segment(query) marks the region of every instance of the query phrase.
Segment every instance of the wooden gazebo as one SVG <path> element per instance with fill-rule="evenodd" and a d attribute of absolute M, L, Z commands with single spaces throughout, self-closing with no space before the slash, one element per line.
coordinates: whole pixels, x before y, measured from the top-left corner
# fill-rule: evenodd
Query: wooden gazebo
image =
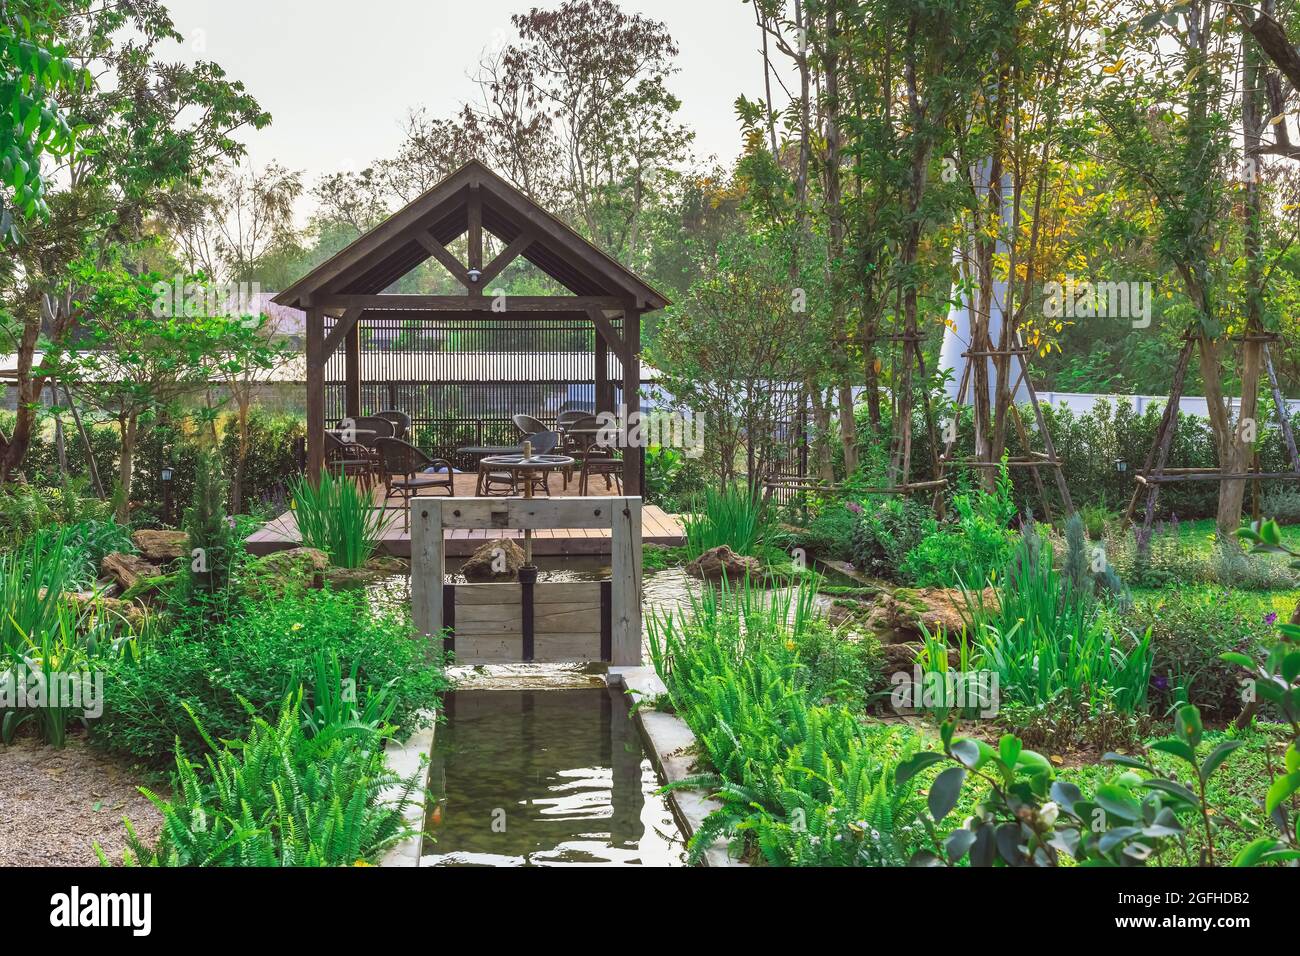
<path fill-rule="evenodd" d="M 475 159 L 470 162 L 307 274 L 273 299 L 276 303 L 306 312 L 307 474 L 318 475 L 324 463 L 327 361 L 342 347 L 344 358 L 344 407 L 347 417 L 362 416 L 362 333 L 368 322 L 414 319 L 545 319 L 589 321 L 594 329 L 596 411 L 614 411 L 614 383 L 610 381 L 608 356 L 612 350 L 621 366 L 623 400 L 629 414 L 639 411 L 641 315 L 667 306 L 666 298 Z M 496 296 L 492 282 L 520 255 L 565 289 L 568 294 L 540 296 Z M 465 288 L 462 295 L 416 295 L 385 292 L 403 277 L 431 258 L 436 260 Z M 641 495 L 642 448 L 627 448 L 624 493 Z M 490 262 L 484 262 L 484 231 L 499 239 L 503 249 Z M 461 262 L 447 247 L 461 236 L 467 236 L 468 262 Z"/>

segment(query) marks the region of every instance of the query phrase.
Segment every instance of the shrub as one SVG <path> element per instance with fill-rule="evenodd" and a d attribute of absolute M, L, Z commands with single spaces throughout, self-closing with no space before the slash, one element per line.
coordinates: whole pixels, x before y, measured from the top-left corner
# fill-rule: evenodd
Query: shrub
<path fill-rule="evenodd" d="M 362 684 L 385 689 L 393 706 L 393 721 L 405 732 L 418 725 L 421 712 L 434 707 L 447 683 L 442 673 L 442 653 L 414 635 L 405 616 L 371 611 L 364 592 L 322 590 L 287 599 L 249 602 L 227 618 L 213 622 L 194 618 L 144 646 L 138 660 L 115 662 L 106 676 L 104 715 L 92 727 L 92 739 L 106 749 L 156 765 L 170 758 L 178 737 L 186 754 L 202 754 L 205 745 L 190 713 L 216 738 L 236 739 L 246 735 L 255 716 L 270 719 L 286 694 L 303 679 L 315 652 L 333 653 L 345 669 L 356 668 Z"/>
<path fill-rule="evenodd" d="M 795 596 L 766 596 L 757 591 L 705 590 L 685 616 L 653 617 L 650 625 L 652 658 L 675 709 L 691 727 L 712 770 L 674 786 L 709 788 L 724 805 L 708 817 L 689 844 L 692 857 L 697 859 L 720 835 L 778 865 L 879 865 L 904 863 L 910 834 L 906 830 L 919 811 L 919 801 L 893 787 L 891 759 L 915 746 L 910 737 L 889 752 L 891 729 L 863 725 L 856 708 L 824 700 L 825 687 L 805 655 L 810 642 L 822 639 L 811 610 L 815 587 L 805 584 Z"/>
<path fill-rule="evenodd" d="M 929 508 L 912 499 L 904 497 L 885 498 L 876 509 L 868 502 L 855 525 L 851 542 L 851 561 L 861 572 L 884 578 L 893 579 L 897 578 L 906 555 L 917 547 L 933 514 Z"/>
<path fill-rule="evenodd" d="M 1075 704 L 1095 703 L 1101 693 L 1113 694 L 1115 707 L 1128 714 L 1145 710 L 1151 666 L 1150 635 L 1127 643 L 1116 638 L 1105 622 L 1091 590 L 1079 588 L 1054 569 L 1051 544 L 1043 543 L 1032 526 L 1026 529 L 1014 559 L 996 581 L 997 608 L 986 604 L 982 591 L 966 592 L 965 616 L 968 631 L 981 648 L 973 667 L 997 673 L 1003 699 L 1036 706 L 1062 695 Z"/>
<path fill-rule="evenodd" d="M 1255 655 L 1272 632 L 1272 619 L 1247 597 L 1229 590 L 1183 588 L 1164 592 L 1138 603 L 1128 618 L 1134 630 L 1151 631 L 1154 656 L 1152 689 L 1157 703 L 1164 710 L 1182 703 L 1193 703 L 1207 713 L 1221 717 L 1232 717 L 1241 709 L 1241 689 L 1236 681 L 1237 667 L 1222 660 L 1220 655 L 1233 651 Z"/>
<path fill-rule="evenodd" d="M 380 719 L 364 719 L 354 710 L 317 725 L 302 721 L 302 690 L 285 699 L 274 722 L 255 718 L 245 741 L 220 745 L 208 740 L 215 753 L 204 757 L 205 773 L 176 745 L 176 793 L 169 801 L 141 788 L 164 818 L 159 843 L 151 847 L 138 839 L 128 823 L 128 862 L 154 866 L 338 866 L 370 861 L 410 832 L 401 815 L 418 787 L 419 773 L 404 781 L 386 769 L 383 748 L 387 730 Z M 401 791 L 396 800 L 384 802 L 383 793 L 390 786 Z"/>
<path fill-rule="evenodd" d="M 902 578 L 919 586 L 953 587 L 963 584 L 982 589 L 990 574 L 1007 563 L 1015 547 L 1016 535 L 1007 528 L 1016 513 L 1007 466 L 1004 462 L 992 492 L 979 490 L 955 495 L 952 501 L 957 520 L 940 524 L 932 518 L 924 522 L 922 539 L 905 557 L 900 568 Z"/>
<path fill-rule="evenodd" d="M 838 560 L 850 560 L 853 552 L 853 539 L 863 507 L 858 501 L 827 500 L 819 503 L 798 536 L 799 545 L 814 554 Z"/>

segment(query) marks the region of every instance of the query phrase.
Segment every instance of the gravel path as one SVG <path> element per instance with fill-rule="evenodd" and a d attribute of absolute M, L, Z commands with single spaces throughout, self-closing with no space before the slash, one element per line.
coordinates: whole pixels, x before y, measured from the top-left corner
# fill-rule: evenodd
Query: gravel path
<path fill-rule="evenodd" d="M 142 839 L 155 840 L 162 819 L 147 800 L 135 790 L 139 780 L 118 762 L 87 747 L 82 739 L 73 737 L 62 751 L 22 738 L 9 747 L 0 747 L 0 866 L 43 866 L 98 865 L 92 842 L 98 842 L 111 861 L 120 861 L 125 844 L 122 817 L 129 817 Z"/>

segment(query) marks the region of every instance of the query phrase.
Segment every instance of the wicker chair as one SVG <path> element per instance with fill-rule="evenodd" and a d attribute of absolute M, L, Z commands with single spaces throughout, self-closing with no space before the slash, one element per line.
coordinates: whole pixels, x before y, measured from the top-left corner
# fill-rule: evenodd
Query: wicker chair
<path fill-rule="evenodd" d="M 448 496 L 455 496 L 453 464 L 444 459 L 434 459 L 417 447 L 400 439 L 388 437 L 375 439 L 375 448 L 380 457 L 385 491 L 385 503 L 395 493 L 401 497 L 403 502 L 404 529 L 409 528 L 409 501 L 425 489 L 445 489 Z M 438 474 L 444 469 L 446 473 L 445 478 Z"/>
<path fill-rule="evenodd" d="M 585 497 L 588 493 L 590 477 L 604 477 L 607 493 L 614 485 L 621 496 L 624 461 L 603 449 L 596 448 L 590 450 L 583 458 L 579 481 L 579 494 Z"/>
<path fill-rule="evenodd" d="M 547 431 L 546 425 L 539 420 L 530 416 L 522 414 L 517 414 L 512 417 L 512 421 L 522 437 L 526 438 L 535 434 Z"/>
<path fill-rule="evenodd" d="M 519 472 L 511 471 L 493 471 L 491 466 L 480 462 L 475 495 L 483 497 L 518 495 Z M 522 455 L 524 442 L 531 442 L 533 455 L 543 455 L 551 453 L 560 442 L 561 438 L 558 432 L 544 430 L 526 436 L 518 448 Z M 532 474 L 530 478 L 533 492 L 539 491 L 549 497 L 550 493 L 548 481 L 549 471 L 540 471 Z"/>
<path fill-rule="evenodd" d="M 412 423 L 411 417 L 405 412 L 390 409 L 377 412 L 374 417 L 387 420 L 394 425 L 394 433 L 392 437 L 405 440 L 410 432 Z"/>
<path fill-rule="evenodd" d="M 372 488 L 379 473 L 379 463 L 376 455 L 368 448 L 356 442 L 346 442 L 326 431 L 325 436 L 325 465 L 328 472 L 335 476 L 355 477 L 367 489 Z"/>

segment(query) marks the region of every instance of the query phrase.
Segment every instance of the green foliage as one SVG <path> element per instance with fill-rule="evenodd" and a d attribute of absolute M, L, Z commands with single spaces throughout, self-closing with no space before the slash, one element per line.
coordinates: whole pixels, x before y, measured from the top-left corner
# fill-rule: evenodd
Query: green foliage
<path fill-rule="evenodd" d="M 1222 660 L 1222 655 L 1233 650 L 1253 655 L 1258 652 L 1271 632 L 1271 623 L 1256 603 L 1238 592 L 1216 588 L 1196 589 L 1186 587 L 1163 591 L 1139 602 L 1126 620 L 1135 631 L 1151 633 L 1153 654 L 1152 687 L 1157 704 L 1165 711 L 1178 703 L 1194 703 L 1206 714 L 1228 719 L 1240 712 L 1242 690 L 1236 679 L 1237 667 Z"/>
<path fill-rule="evenodd" d="M 899 571 L 901 578 L 918 586 L 954 587 L 964 583 L 975 588 L 982 588 L 992 572 L 1005 565 L 1015 547 L 1016 535 L 1007 527 L 1016 515 L 1008 469 L 1004 462 L 993 491 L 978 490 L 955 495 L 952 504 L 957 518 L 941 524 L 931 517 L 922 525 L 922 538 L 905 556 Z"/>
<path fill-rule="evenodd" d="M 1053 567 L 1051 544 L 1043 543 L 1033 528 L 1027 528 L 1013 559 L 995 583 L 997 608 L 986 602 L 982 591 L 965 591 L 965 614 L 969 632 L 981 648 L 975 666 L 997 672 L 1003 697 L 1028 705 L 1042 704 L 1062 694 L 1077 705 L 1095 701 L 1102 692 L 1112 695 L 1115 706 L 1124 713 L 1139 713 L 1145 708 L 1152 664 L 1151 640 L 1149 633 L 1134 641 L 1118 640 L 1107 627 L 1092 592 L 1074 586 Z"/>
<path fill-rule="evenodd" d="M 18 240 L 18 225 L 11 221 L 8 209 L 15 209 L 20 217 L 30 220 L 46 215 L 46 179 L 42 172 L 42 156 L 67 157 L 76 145 L 77 132 L 68 122 L 59 103 L 61 96 L 92 85 L 90 73 L 73 62 L 57 34 L 56 23 L 62 9 L 52 0 L 29 0 L 17 6 L 0 5 L 0 100 L 6 107 L 0 114 L 0 181 L 6 188 L 0 199 L 0 243 Z"/>
<path fill-rule="evenodd" d="M 131 656 L 135 650 L 135 638 L 123 619 L 93 604 L 81 612 L 65 601 L 59 601 L 40 631 L 20 632 L 20 641 L 0 655 L 0 685 L 9 684 L 13 691 L 23 688 L 27 706 L 0 709 L 0 742 L 11 744 L 19 728 L 30 722 L 36 725 L 38 738 L 59 749 L 65 745 L 69 726 L 98 716 L 99 687 L 105 662 L 121 656 Z"/>
<path fill-rule="evenodd" d="M 699 513 L 687 516 L 684 522 L 687 554 L 692 559 L 713 548 L 725 545 L 738 555 L 755 555 L 760 545 L 770 532 L 771 516 L 764 502 L 742 486 L 728 485 L 719 491 L 707 489 L 704 496 L 703 510 Z"/>
<path fill-rule="evenodd" d="M 202 769 L 176 744 L 176 792 L 170 801 L 141 788 L 163 817 L 163 829 L 156 845 L 143 844 L 128 823 L 128 863 L 150 866 L 340 866 L 374 861 L 385 849 L 411 834 L 401 815 L 419 789 L 419 772 L 404 780 L 385 769 L 383 746 L 389 730 L 382 722 L 383 710 L 368 702 L 366 712 L 336 713 L 323 722 L 307 724 L 301 718 L 302 690 L 287 696 L 273 722 L 257 717 L 244 740 L 212 746 L 216 753 L 205 755 Z M 384 792 L 391 787 L 398 791 L 395 800 Z"/>
<path fill-rule="evenodd" d="M 0 491 L 0 542 L 13 547 L 35 532 L 52 525 L 108 520 L 109 508 L 105 503 L 87 495 L 84 481 L 73 480 L 60 483 L 54 487 L 41 488 L 26 484 L 9 484 Z"/>
<path fill-rule="evenodd" d="M 697 860 L 719 836 L 729 838 L 736 850 L 752 849 L 774 865 L 880 865 L 904 860 L 908 825 L 919 807 L 892 787 L 889 762 L 880 745 L 889 739 L 884 728 L 868 729 L 856 718 L 857 708 L 834 702 L 842 694 L 860 696 L 861 689 L 845 685 L 846 672 L 816 665 L 825 644 L 810 662 L 808 652 L 826 639 L 811 611 L 815 588 L 806 584 L 795 594 L 765 595 L 750 589 L 705 591 L 686 615 L 655 616 L 650 624 L 652 658 L 675 709 L 690 726 L 712 771 L 678 785 L 709 788 L 722 803 L 692 839 L 689 850 Z"/>
<path fill-rule="evenodd" d="M 899 577 L 904 558 L 920 544 L 928 522 L 933 520 L 933 514 L 929 508 L 910 498 L 891 496 L 875 502 L 869 500 L 863 504 L 863 511 L 854 525 L 851 541 L 851 561 L 861 572 L 892 580 Z"/>
<path fill-rule="evenodd" d="M 219 460 L 215 454 L 205 451 L 198 457 L 193 498 L 185 513 L 182 527 L 187 533 L 191 559 L 187 590 L 210 595 L 229 586 L 232 568 L 239 546 L 234 533 L 233 521 L 224 513 L 228 492 L 228 483 L 221 472 Z"/>
<path fill-rule="evenodd" d="M 345 568 L 361 568 L 372 557 L 381 535 L 385 514 L 384 509 L 375 506 L 372 496 L 353 479 L 345 476 L 335 477 L 323 469 L 315 486 L 304 477 L 297 480 L 291 488 L 297 523 L 305 546 L 316 548 L 328 554 L 334 566 Z"/>
<path fill-rule="evenodd" d="M 308 676 L 315 653 L 335 654 L 341 665 L 367 687 L 384 688 L 393 707 L 393 720 L 405 733 L 419 725 L 421 713 L 434 708 L 447 683 L 441 668 L 442 652 L 414 635 L 406 616 L 374 611 L 363 592 L 322 590 L 287 599 L 247 602 L 235 612 L 215 621 L 199 616 L 182 621 L 179 627 L 144 644 L 137 660 L 114 662 L 105 678 L 105 715 L 91 727 L 94 741 L 108 750 L 154 765 L 167 760 L 178 737 L 186 754 L 199 755 L 204 748 L 189 711 L 216 737 L 235 740 L 247 734 L 253 715 L 270 719 L 286 694 Z"/>

